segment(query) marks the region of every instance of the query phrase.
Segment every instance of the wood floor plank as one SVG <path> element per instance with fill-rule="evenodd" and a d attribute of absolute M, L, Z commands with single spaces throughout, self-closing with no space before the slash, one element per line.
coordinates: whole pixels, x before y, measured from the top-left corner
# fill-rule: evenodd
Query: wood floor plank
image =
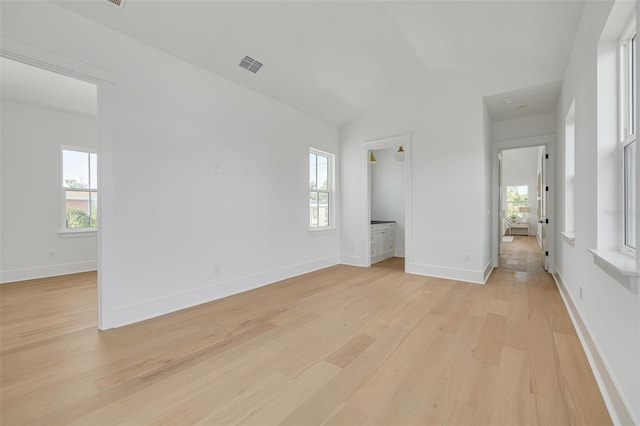
<path fill-rule="evenodd" d="M 484 321 L 480 335 L 473 353 L 473 358 L 488 364 L 495 365 L 499 364 L 507 326 L 506 323 L 506 318 L 500 315 L 491 314 L 487 314 Z"/>
<path fill-rule="evenodd" d="M 365 425 L 370 424 L 368 417 L 363 413 L 355 407 L 348 405 L 343 405 L 336 414 L 335 414 L 325 422 L 322 424 L 329 426 L 346 426 L 344 425 L 354 426 Z"/>
<path fill-rule="evenodd" d="M 374 337 L 369 336 L 362 334 L 358 334 L 339 349 L 327 357 L 326 361 L 331 363 L 339 367 L 343 368 L 358 356 L 375 341 Z"/>
<path fill-rule="evenodd" d="M 597 384 L 584 353 L 580 350 L 581 346 L 577 336 L 560 333 L 554 333 L 554 341 L 556 345 L 559 361 L 559 369 L 561 389 L 564 401 L 569 413 L 572 423 L 584 425 L 609 425 L 611 421 L 604 407 L 601 394 L 597 390 Z M 579 403 L 584 397 L 595 402 L 583 408 Z"/>
<path fill-rule="evenodd" d="M 577 336 L 552 278 L 541 267 L 542 257 L 535 238 L 517 237 L 507 244 L 498 269 L 493 272 L 485 286 L 403 273 L 403 259 L 394 258 L 367 268 L 338 265 L 129 326 L 102 332 L 96 331 L 96 273 L 86 273 L 0 285 L 0 424 L 86 425 L 279 424 L 292 426 L 330 424 L 607 424 L 611 422 Z"/>

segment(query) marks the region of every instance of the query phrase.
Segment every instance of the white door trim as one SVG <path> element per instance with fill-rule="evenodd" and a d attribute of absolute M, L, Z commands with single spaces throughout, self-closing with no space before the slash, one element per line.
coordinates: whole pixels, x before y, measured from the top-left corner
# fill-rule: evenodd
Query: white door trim
<path fill-rule="evenodd" d="M 364 175 L 364 184 L 363 193 L 365 194 L 362 218 L 365 219 L 363 225 L 365 240 L 366 253 L 365 258 L 365 266 L 371 266 L 370 240 L 371 204 L 371 198 L 369 158 L 369 152 L 372 150 L 389 148 L 402 146 L 405 152 L 404 163 L 404 177 L 403 181 L 404 191 L 405 233 L 405 266 L 411 264 L 412 258 L 412 241 L 411 200 L 411 167 L 412 147 L 411 134 L 402 134 L 378 139 L 368 140 L 363 143 L 363 149 L 362 156 Z"/>

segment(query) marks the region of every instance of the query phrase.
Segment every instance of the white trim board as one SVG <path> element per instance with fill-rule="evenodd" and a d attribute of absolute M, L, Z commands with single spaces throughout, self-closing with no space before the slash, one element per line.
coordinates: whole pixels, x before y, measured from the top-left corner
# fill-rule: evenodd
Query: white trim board
<path fill-rule="evenodd" d="M 98 261 L 96 260 L 82 262 L 52 265 L 12 270 L 0 271 L 0 283 L 7 283 L 57 276 L 98 270 Z"/>
<path fill-rule="evenodd" d="M 628 403 L 621 392 L 616 380 L 611 374 L 606 362 L 601 356 L 597 344 L 593 339 L 588 327 L 584 322 L 560 274 L 556 272 L 552 274 L 576 331 L 585 353 L 607 408 L 614 424 L 619 425 L 639 425 L 640 421 L 636 419 Z"/>
<path fill-rule="evenodd" d="M 344 255 L 340 257 L 340 263 L 344 265 L 361 267 L 365 267 L 370 266 L 366 264 L 366 259 L 360 256 L 344 256 Z"/>
<path fill-rule="evenodd" d="M 478 284 L 483 284 L 486 282 L 485 275 L 486 274 L 485 270 L 475 270 L 455 268 L 412 263 L 406 263 L 405 268 L 405 272 L 420 275 L 457 281 L 461 281 Z"/>

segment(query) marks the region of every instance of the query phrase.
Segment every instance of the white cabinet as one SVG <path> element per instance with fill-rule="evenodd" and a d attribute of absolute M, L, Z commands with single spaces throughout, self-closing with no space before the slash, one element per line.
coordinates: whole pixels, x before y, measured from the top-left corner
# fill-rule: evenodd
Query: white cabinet
<path fill-rule="evenodd" d="M 391 222 L 392 223 L 372 223 L 371 226 L 370 244 L 371 262 L 372 264 L 393 257 L 395 252 L 395 223 Z"/>

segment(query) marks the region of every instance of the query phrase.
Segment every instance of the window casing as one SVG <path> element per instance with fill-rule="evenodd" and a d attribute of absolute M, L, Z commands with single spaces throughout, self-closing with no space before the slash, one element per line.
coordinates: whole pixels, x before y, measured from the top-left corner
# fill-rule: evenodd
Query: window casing
<path fill-rule="evenodd" d="M 636 137 L 636 54 L 635 50 L 636 38 L 635 21 L 633 17 L 623 33 L 620 42 L 620 105 L 620 138 L 622 198 L 622 248 L 634 251 L 636 247 L 636 171 L 637 165 L 636 154 L 637 150 Z"/>
<path fill-rule="evenodd" d="M 69 231 L 96 230 L 98 225 L 97 206 L 98 201 L 97 156 L 95 151 L 83 148 L 62 147 L 62 193 L 63 221 L 62 230 Z"/>
<path fill-rule="evenodd" d="M 330 229 L 334 227 L 334 205 L 333 184 L 334 155 L 313 149 L 310 149 L 309 154 L 309 228 L 313 230 Z"/>

